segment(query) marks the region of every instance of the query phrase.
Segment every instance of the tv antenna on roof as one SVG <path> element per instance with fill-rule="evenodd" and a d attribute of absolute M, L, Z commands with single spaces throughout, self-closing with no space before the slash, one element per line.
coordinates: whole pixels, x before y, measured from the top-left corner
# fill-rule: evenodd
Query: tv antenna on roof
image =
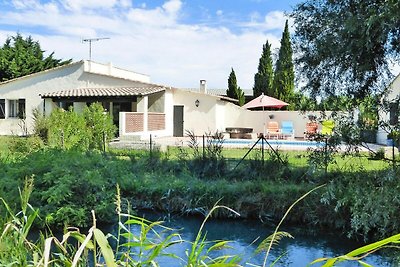
<path fill-rule="evenodd" d="M 90 38 L 82 39 L 82 42 L 88 42 L 89 44 L 89 61 L 91 61 L 91 53 L 92 55 L 91 49 L 92 51 L 91 47 L 92 43 L 93 42 L 101 40 L 110 39 L 109 37 L 104 37 L 100 38 Z"/>

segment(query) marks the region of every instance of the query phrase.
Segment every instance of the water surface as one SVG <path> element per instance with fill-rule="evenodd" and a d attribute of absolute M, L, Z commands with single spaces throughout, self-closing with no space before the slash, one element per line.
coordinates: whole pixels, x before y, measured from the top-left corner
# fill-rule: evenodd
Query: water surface
<path fill-rule="evenodd" d="M 342 255 L 350 251 L 363 245 L 363 244 L 344 238 L 337 234 L 329 233 L 317 233 L 310 227 L 291 227 L 287 228 L 283 227 L 281 230 L 286 231 L 293 235 L 295 239 L 285 238 L 276 246 L 271 251 L 267 266 L 269 266 L 273 261 L 277 260 L 276 266 L 291 266 L 295 267 L 306 266 L 314 260 L 323 257 L 332 257 Z M 207 221 L 205 229 L 207 240 L 231 240 L 230 246 L 233 248 L 221 250 L 210 255 L 214 256 L 231 254 L 240 256 L 242 266 L 261 266 L 264 260 L 265 254 L 256 254 L 254 253 L 259 243 L 265 238 L 273 233 L 273 227 L 268 227 L 258 221 L 252 220 L 214 220 Z M 174 228 L 186 242 L 169 247 L 166 252 L 176 254 L 184 260 L 172 259 L 168 257 L 163 257 L 157 260 L 161 266 L 169 267 L 176 266 L 184 266 L 186 255 L 185 251 L 189 251 L 191 246 L 190 242 L 195 240 L 197 233 L 203 219 L 198 217 L 174 217 L 166 219 L 159 215 L 153 214 L 140 214 L 144 217 L 153 221 L 158 220 L 165 220 L 164 225 Z M 377 254 L 373 254 L 364 259 L 364 261 L 376 267 L 393 266 L 387 258 Z M 351 267 L 362 266 L 355 262 L 345 262 L 334 266 Z M 139 227 L 131 227 L 132 232 L 138 233 L 140 229 Z M 313 264 L 318 267 L 324 264 Z"/>

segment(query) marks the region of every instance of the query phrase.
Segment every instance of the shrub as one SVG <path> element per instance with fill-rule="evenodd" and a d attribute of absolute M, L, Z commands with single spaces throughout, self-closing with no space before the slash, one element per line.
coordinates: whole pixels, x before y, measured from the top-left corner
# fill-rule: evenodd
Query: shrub
<path fill-rule="evenodd" d="M 48 120 L 44 118 L 38 119 L 35 120 L 35 131 L 42 139 L 47 140 L 43 136 L 47 135 L 50 146 L 58 148 L 69 149 L 77 149 L 84 150 L 93 149 L 102 150 L 105 148 L 105 144 L 113 138 L 117 127 L 113 123 L 111 117 L 107 114 L 99 103 L 93 103 L 93 104 L 85 108 L 82 114 L 78 114 L 71 109 L 67 111 L 60 109 L 55 109 L 50 116 Z"/>
<path fill-rule="evenodd" d="M 86 125 L 87 133 L 90 137 L 89 148 L 92 149 L 96 149 L 100 150 L 104 149 L 105 144 L 109 142 L 115 135 L 117 129 L 113 122 L 111 118 L 104 110 L 104 109 L 100 103 L 94 103 L 85 108 L 83 114 L 85 121 Z"/>

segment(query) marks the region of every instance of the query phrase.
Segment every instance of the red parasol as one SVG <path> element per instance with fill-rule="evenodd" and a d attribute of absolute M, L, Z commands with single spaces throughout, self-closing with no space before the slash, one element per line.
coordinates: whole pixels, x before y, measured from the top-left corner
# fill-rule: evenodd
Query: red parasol
<path fill-rule="evenodd" d="M 283 107 L 289 105 L 289 104 L 285 102 L 275 98 L 262 94 L 261 95 L 245 104 L 243 107 L 244 108 L 248 109 L 261 107 L 265 108 L 264 107 L 278 108 L 278 109 Z"/>
<path fill-rule="evenodd" d="M 249 109 L 262 107 L 263 109 L 263 113 L 265 107 L 274 108 L 281 108 L 281 107 L 289 105 L 289 104 L 285 102 L 275 98 L 265 95 L 262 93 L 261 95 L 250 101 L 244 105 L 243 104 L 243 108 Z M 264 128 L 263 133 L 265 137 L 265 127 L 266 121 L 264 124 Z"/>

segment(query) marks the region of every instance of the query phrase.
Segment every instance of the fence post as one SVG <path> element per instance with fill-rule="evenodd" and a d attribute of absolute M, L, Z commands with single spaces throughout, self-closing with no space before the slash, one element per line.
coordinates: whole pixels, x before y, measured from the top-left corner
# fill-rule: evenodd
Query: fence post
<path fill-rule="evenodd" d="M 264 165 L 264 135 L 262 138 L 262 165 Z"/>
<path fill-rule="evenodd" d="M 152 158 L 152 134 L 150 134 L 150 158 Z"/>
<path fill-rule="evenodd" d="M 324 153 L 324 157 L 325 173 L 325 178 L 327 178 L 328 166 L 328 137 L 325 137 L 325 142 Z"/>
<path fill-rule="evenodd" d="M 61 144 L 63 151 L 65 147 L 64 144 L 64 131 L 65 130 L 61 129 Z"/>
<path fill-rule="evenodd" d="M 202 139 L 203 145 L 202 149 L 203 153 L 203 160 L 205 160 L 205 136 L 203 133 Z"/>
<path fill-rule="evenodd" d="M 107 152 L 106 151 L 106 134 L 104 130 L 103 132 L 103 153 Z"/>

